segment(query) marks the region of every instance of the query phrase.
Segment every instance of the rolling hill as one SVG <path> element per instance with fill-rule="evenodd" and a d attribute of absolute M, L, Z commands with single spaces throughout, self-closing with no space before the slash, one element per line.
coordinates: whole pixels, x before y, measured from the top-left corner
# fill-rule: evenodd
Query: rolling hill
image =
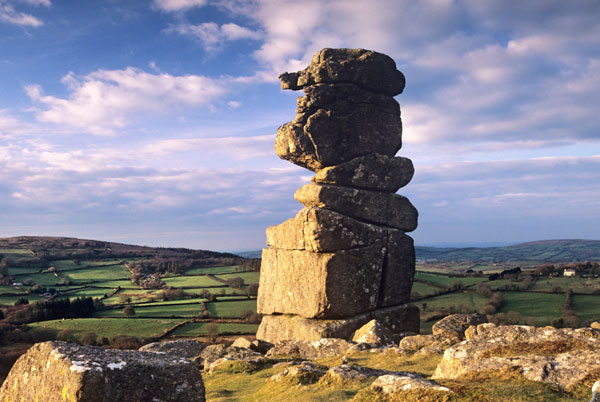
<path fill-rule="evenodd" d="M 444 248 L 416 246 L 416 255 L 418 260 L 457 261 L 482 262 L 497 262 L 524 261 L 529 262 L 552 263 L 586 261 L 600 261 L 600 240 L 567 239 L 569 240 L 548 240 L 523 243 L 504 247 L 470 248 Z"/>

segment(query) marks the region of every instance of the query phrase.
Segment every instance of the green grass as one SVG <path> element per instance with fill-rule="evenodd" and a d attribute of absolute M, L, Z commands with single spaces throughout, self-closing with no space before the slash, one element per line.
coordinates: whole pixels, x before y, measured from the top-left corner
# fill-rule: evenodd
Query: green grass
<path fill-rule="evenodd" d="M 226 280 L 232 278 L 241 277 L 244 281 L 247 284 L 254 283 L 258 283 L 259 281 L 259 272 L 238 272 L 240 273 L 236 273 L 219 275 L 217 277 L 221 279 Z"/>
<path fill-rule="evenodd" d="M 455 283 L 458 282 L 465 286 L 469 286 L 478 283 L 487 281 L 486 277 L 477 278 L 473 277 L 462 278 L 456 277 L 450 277 L 446 275 L 436 274 L 434 273 L 416 272 L 415 277 L 417 279 L 422 280 L 444 286 L 450 286 Z"/>
<path fill-rule="evenodd" d="M 114 288 L 118 287 L 127 288 L 132 288 L 141 289 L 140 287 L 132 283 L 131 280 L 127 279 L 128 280 L 114 280 L 110 281 L 96 282 L 94 280 L 93 286 L 100 287 L 107 287 Z"/>
<path fill-rule="evenodd" d="M 16 254 L 32 256 L 34 253 L 29 250 L 26 249 L 0 248 L 0 254 Z"/>
<path fill-rule="evenodd" d="M 58 274 L 73 282 L 82 283 L 98 280 L 123 280 L 130 277 L 130 272 L 122 265 L 114 265 L 116 266 L 104 267 L 94 267 L 87 269 L 63 272 Z"/>
<path fill-rule="evenodd" d="M 223 283 L 217 281 L 205 276 L 179 276 L 175 277 L 171 277 L 162 279 L 168 286 L 177 287 L 196 287 L 198 288 L 223 285 Z"/>
<path fill-rule="evenodd" d="M 127 319 L 95 318 L 83 318 L 79 319 L 71 319 L 47 321 L 29 324 L 32 331 L 42 331 L 45 329 L 51 329 L 57 331 L 68 329 L 74 331 L 75 335 L 78 336 L 86 332 L 94 332 L 99 336 L 112 337 L 118 335 L 129 335 L 141 337 L 147 337 L 155 335 L 159 335 L 166 329 L 182 321 L 175 319 Z"/>
<path fill-rule="evenodd" d="M 25 277 L 18 277 L 19 281 L 23 281 L 27 279 L 32 279 L 35 284 L 47 287 L 48 286 L 55 286 L 59 283 L 60 279 L 56 277 L 51 273 L 45 273 L 41 274 L 32 274 Z"/>
<path fill-rule="evenodd" d="M 500 280 L 496 280 L 487 282 L 485 283 L 493 290 L 501 289 L 506 286 L 516 286 L 520 290 L 524 290 L 528 283 L 524 281 L 515 281 L 508 279 L 498 279 Z"/>
<path fill-rule="evenodd" d="M 217 329 L 218 333 L 223 334 L 227 333 L 234 334 L 255 334 L 258 328 L 258 324 L 230 323 L 217 323 Z M 189 323 L 176 329 L 170 336 L 183 337 L 194 337 L 207 335 L 207 326 L 211 323 Z"/>
<path fill-rule="evenodd" d="M 203 309 L 199 303 L 197 304 L 175 305 L 168 305 L 164 304 L 151 306 L 140 305 L 138 306 L 134 306 L 136 317 L 148 318 L 157 317 L 168 317 L 172 315 L 177 316 L 191 318 L 197 317 Z M 96 317 L 123 317 L 124 315 L 121 309 L 108 310 L 100 311 L 96 313 Z"/>
<path fill-rule="evenodd" d="M 217 267 L 208 267 L 196 268 L 190 269 L 185 272 L 187 274 L 202 274 L 200 275 L 209 274 L 234 273 L 237 266 L 236 266 L 221 266 Z"/>
<path fill-rule="evenodd" d="M 69 292 L 64 295 L 66 297 L 72 298 L 83 297 L 90 297 L 99 298 L 104 296 L 104 294 L 109 294 L 111 291 L 108 289 L 103 289 L 88 288 L 80 290 L 73 292 Z"/>
<path fill-rule="evenodd" d="M 222 301 L 212 302 L 206 303 L 206 307 L 209 312 L 211 317 L 220 317 L 227 318 L 240 317 L 240 312 L 247 310 L 256 311 L 256 299 L 247 299 L 249 300 L 231 301 Z"/>
<path fill-rule="evenodd" d="M 9 275 L 16 275 L 21 276 L 35 274 L 40 272 L 41 268 L 35 267 L 10 267 L 9 265 L 8 270 Z M 14 281 L 19 281 L 22 279 L 18 277 L 14 279 L 16 280 Z"/>
<path fill-rule="evenodd" d="M 11 286 L 0 285 L 0 293 L 25 293 L 25 291 L 21 289 L 17 289 Z"/>
<path fill-rule="evenodd" d="M 565 298 L 565 294 L 549 294 L 525 292 L 502 292 L 504 299 L 504 303 L 499 311 L 503 312 L 514 311 L 520 313 L 522 317 L 529 323 L 541 326 L 550 325 L 552 321 L 560 317 Z"/>
<path fill-rule="evenodd" d="M 565 292 L 568 288 L 572 288 L 574 292 L 585 293 L 591 293 L 595 290 L 600 289 L 600 280 L 597 278 L 565 277 L 553 277 L 551 278 L 540 278 L 536 283 L 533 290 L 540 290 L 549 291 L 554 287 L 561 287 Z"/>
<path fill-rule="evenodd" d="M 600 321 L 600 295 L 573 295 L 572 298 L 572 306 L 576 313 L 576 314 L 581 321 L 590 320 L 596 320 Z"/>
<path fill-rule="evenodd" d="M 6 296 L 0 297 L 0 305 L 14 305 L 15 302 L 19 299 L 24 297 L 25 298 L 31 303 L 35 301 L 41 300 L 45 300 L 46 298 L 37 294 L 21 294 L 23 295 L 11 296 Z"/>
<path fill-rule="evenodd" d="M 437 292 L 441 290 L 441 289 L 419 282 L 414 282 L 412 286 L 411 293 L 413 296 L 417 293 L 421 296 L 426 296 L 433 295 Z"/>

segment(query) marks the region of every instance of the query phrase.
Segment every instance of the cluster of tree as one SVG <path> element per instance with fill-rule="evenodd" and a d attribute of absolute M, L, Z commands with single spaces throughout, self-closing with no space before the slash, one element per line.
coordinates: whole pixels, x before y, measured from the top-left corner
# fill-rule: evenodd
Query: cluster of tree
<path fill-rule="evenodd" d="M 482 271 L 477 271 L 470 269 L 468 269 L 462 272 L 456 271 L 452 271 L 448 273 L 448 277 L 483 277 L 484 275 Z"/>
<path fill-rule="evenodd" d="M 148 274 L 135 271 L 132 275 L 131 279 L 132 283 L 139 286 L 144 289 L 160 289 L 165 287 L 166 285 L 162 279 L 160 273 L 152 273 Z"/>
<path fill-rule="evenodd" d="M 232 288 L 235 289 L 242 289 L 245 283 L 243 278 L 239 277 L 235 277 L 231 278 L 228 278 L 226 281 L 227 285 Z"/>
<path fill-rule="evenodd" d="M 101 301 L 95 300 L 91 297 L 80 297 L 72 300 L 66 299 L 57 299 L 41 301 L 31 304 L 17 301 L 16 305 L 12 307 L 8 307 L 5 316 L 6 321 L 13 324 L 20 324 L 65 318 L 83 318 L 93 316 L 94 311 L 102 309 L 104 307 Z"/>
<path fill-rule="evenodd" d="M 488 303 L 479 310 L 479 314 L 490 315 L 497 313 L 501 307 L 504 301 L 502 294 L 499 292 L 493 292 L 487 284 L 483 283 L 479 283 L 476 287 L 476 289 L 479 295 L 487 299 L 488 299 Z"/>
<path fill-rule="evenodd" d="M 516 267 L 516 268 L 504 270 L 503 271 L 499 273 L 495 273 L 491 274 L 488 276 L 488 280 L 492 281 L 496 280 L 505 279 L 512 279 L 519 276 L 520 273 L 521 275 L 521 269 L 520 267 Z"/>
<path fill-rule="evenodd" d="M 236 272 L 260 272 L 261 260 L 260 258 L 254 258 L 252 259 L 247 259 L 243 260 L 239 267 L 236 267 Z"/>
<path fill-rule="evenodd" d="M 151 259 L 129 262 L 126 267 L 131 271 L 138 274 L 164 273 L 179 274 L 183 274 L 186 270 L 205 267 L 234 265 L 238 262 L 239 258 L 214 256 L 203 253 L 196 253 L 188 256 L 180 257 L 164 257 L 156 256 Z"/>

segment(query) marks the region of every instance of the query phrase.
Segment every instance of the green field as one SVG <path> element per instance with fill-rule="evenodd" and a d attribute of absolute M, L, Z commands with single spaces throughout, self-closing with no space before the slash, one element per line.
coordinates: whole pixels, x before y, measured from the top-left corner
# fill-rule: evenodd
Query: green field
<path fill-rule="evenodd" d="M 415 274 L 415 279 L 417 279 L 425 281 L 443 286 L 450 286 L 456 283 L 461 283 L 464 287 L 487 281 L 487 277 L 450 277 L 446 275 L 431 273 L 421 272 L 417 271 Z"/>
<path fill-rule="evenodd" d="M 572 306 L 578 317 L 580 321 L 591 320 L 595 320 L 600 321 L 600 295 L 591 296 L 583 295 L 574 295 L 572 298 Z"/>
<path fill-rule="evenodd" d="M 220 266 L 216 267 L 206 267 L 196 268 L 190 269 L 185 271 L 185 274 L 192 275 L 219 274 L 234 273 L 237 266 Z"/>
<path fill-rule="evenodd" d="M 205 276 L 177 276 L 175 277 L 164 278 L 163 280 L 168 286 L 179 287 L 183 287 L 198 288 L 216 286 L 221 286 L 225 284 Z"/>
<path fill-rule="evenodd" d="M 540 290 L 549 291 L 556 287 L 560 287 L 565 291 L 570 288 L 572 288 L 574 292 L 585 293 L 590 293 L 590 294 L 596 290 L 600 290 L 600 279 L 596 278 L 566 277 L 554 277 L 550 278 L 541 278 L 536 283 L 533 290 Z"/>
<path fill-rule="evenodd" d="M 166 329 L 171 327 L 182 320 L 172 319 L 128 319 L 106 318 L 83 318 L 79 319 L 71 319 L 47 321 L 28 324 L 32 331 L 37 331 L 50 329 L 57 332 L 63 330 L 72 330 L 77 337 L 86 332 L 94 332 L 98 336 L 112 337 L 118 335 L 128 335 L 140 337 L 146 337 L 159 335 Z"/>
<path fill-rule="evenodd" d="M 259 281 L 259 272 L 241 272 L 237 273 L 227 274 L 223 274 L 216 276 L 220 279 L 226 280 L 232 278 L 241 277 L 244 281 L 247 284 L 254 283 L 258 283 Z"/>
<path fill-rule="evenodd" d="M 256 312 L 256 299 L 247 299 L 249 300 L 231 301 L 222 301 L 212 302 L 206 303 L 206 308 L 210 313 L 210 317 L 234 318 L 240 316 L 240 312 L 248 310 Z"/>
<path fill-rule="evenodd" d="M 442 290 L 442 289 L 425 284 L 420 282 L 414 282 L 411 291 L 411 295 L 414 296 L 418 294 L 419 296 L 424 297 L 433 295 Z"/>
<path fill-rule="evenodd" d="M 59 272 L 59 275 L 66 278 L 72 282 L 79 283 L 85 283 L 90 281 L 105 280 L 124 280 L 130 278 L 130 272 L 126 269 L 124 265 L 113 265 L 115 266 L 103 267 L 91 267 L 87 269 L 67 271 L 65 272 Z"/>
<path fill-rule="evenodd" d="M 0 254 L 9 254 L 26 255 L 30 256 L 34 254 L 29 250 L 25 249 L 18 249 L 4 248 L 0 248 Z"/>
<path fill-rule="evenodd" d="M 180 317 L 191 318 L 198 317 L 202 310 L 200 302 L 195 304 L 186 304 L 182 305 L 172 304 L 162 304 L 149 306 L 143 305 L 134 306 L 135 312 L 135 316 L 144 318 L 176 316 Z M 97 312 L 94 316 L 101 317 L 124 317 L 122 309 L 112 309 Z"/>
<path fill-rule="evenodd" d="M 550 325 L 552 321 L 560 317 L 565 299 L 565 294 L 551 294 L 524 292 L 502 292 L 504 299 L 504 303 L 500 310 L 502 312 L 514 311 L 520 313 L 523 319 L 525 319 L 528 323 L 541 326 Z"/>

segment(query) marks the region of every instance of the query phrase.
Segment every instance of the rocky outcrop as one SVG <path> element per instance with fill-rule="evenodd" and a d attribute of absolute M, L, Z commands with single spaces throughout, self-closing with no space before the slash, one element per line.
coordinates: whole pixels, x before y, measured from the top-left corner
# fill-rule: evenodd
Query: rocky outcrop
<path fill-rule="evenodd" d="M 323 338 L 334 338 L 351 339 L 355 331 L 371 320 L 375 319 L 379 321 L 394 334 L 401 333 L 406 331 L 418 332 L 420 324 L 418 310 L 416 306 L 408 304 L 383 308 L 344 319 L 309 319 L 296 315 L 267 315 L 262 318 L 256 337 L 273 343 L 284 340 L 304 340 L 317 341 Z"/>
<path fill-rule="evenodd" d="M 278 129 L 275 147 L 278 156 L 315 172 L 312 182 L 299 189 L 294 196 L 304 207 L 297 216 L 267 230 L 267 248 L 263 250 L 257 309 L 264 317 L 256 338 L 274 342 L 285 339 L 315 340 L 334 336 L 349 339 L 356 330 L 375 317 L 394 333 L 418 330 L 418 309 L 407 306 L 415 268 L 414 241 L 404 233 L 412 231 L 417 227 L 418 212 L 409 200 L 395 192 L 410 181 L 415 171 L 410 159 L 395 156 L 402 143 L 402 129 L 399 105 L 393 97 L 404 89 L 404 76 L 396 68 L 394 61 L 386 55 L 363 49 L 322 49 L 304 71 L 280 75 L 283 89 L 302 89 L 306 94 L 299 98 L 296 118 Z M 302 318 L 300 329 L 290 325 L 295 316 Z"/>
<path fill-rule="evenodd" d="M 191 359 L 201 354 L 204 349 L 204 345 L 198 341 L 187 339 L 179 340 L 160 342 L 154 342 L 143 346 L 139 348 L 139 351 L 161 353 L 168 354 L 173 356 Z"/>
<path fill-rule="evenodd" d="M 388 329 L 377 320 L 372 320 L 366 324 L 355 332 L 353 336 L 352 341 L 358 343 L 365 343 L 377 345 L 385 345 L 393 343 L 393 336 L 389 329 Z"/>
<path fill-rule="evenodd" d="M 480 324 L 487 323 L 487 319 L 486 316 L 479 314 L 451 314 L 435 323 L 432 327 L 433 336 L 439 338 L 457 342 L 465 339 L 465 332 L 470 326 L 474 326 Z"/>
<path fill-rule="evenodd" d="M 34 345 L 27 353 L 19 358 L 11 370 L 0 391 L 0 401 L 42 401 L 49 402 L 82 401 L 89 402 L 126 401 L 205 401 L 204 384 L 199 370 L 190 360 L 159 353 L 103 349 L 98 347 L 83 346 L 61 342 L 47 342 Z"/>
<path fill-rule="evenodd" d="M 571 329 L 558 329 L 551 327 L 540 328 L 529 326 L 498 326 L 488 323 L 469 327 L 465 333 L 466 340 L 447 349 L 432 378 L 437 379 L 455 379 L 464 375 L 492 370 L 496 371 L 505 368 L 510 368 L 516 370 L 529 380 L 555 384 L 564 389 L 568 389 L 597 371 L 600 360 L 600 330 L 591 328 Z"/>
<path fill-rule="evenodd" d="M 286 340 L 279 342 L 267 352 L 266 357 L 291 357 L 299 359 L 312 359 L 342 355 L 354 345 L 346 340 L 335 338 L 325 338 L 317 341 L 310 341 L 300 340 L 296 341 L 290 340 Z"/>
<path fill-rule="evenodd" d="M 313 363 L 308 361 L 304 361 L 299 364 L 291 366 L 280 373 L 274 375 L 269 378 L 270 381 L 279 382 L 285 382 L 291 385 L 304 385 L 316 383 L 326 372 L 326 370 L 321 369 Z"/>
<path fill-rule="evenodd" d="M 378 377 L 371 385 L 371 388 L 389 396 L 396 394 L 403 391 L 424 390 L 430 390 L 447 393 L 453 393 L 453 391 L 433 381 L 427 380 L 418 374 L 412 373 L 403 373 L 401 374 L 389 374 Z"/>

